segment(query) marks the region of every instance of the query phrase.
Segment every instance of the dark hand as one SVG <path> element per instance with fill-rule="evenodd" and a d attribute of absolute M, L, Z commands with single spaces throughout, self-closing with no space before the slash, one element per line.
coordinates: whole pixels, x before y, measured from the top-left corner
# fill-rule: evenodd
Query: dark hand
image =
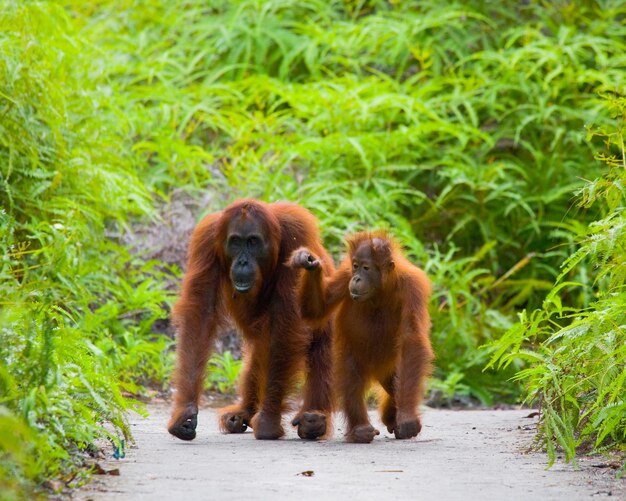
<path fill-rule="evenodd" d="M 310 271 L 317 269 L 321 267 L 321 263 L 318 258 L 314 255 L 306 248 L 303 247 L 298 249 L 293 253 L 291 257 L 290 262 L 291 267 L 298 269 L 300 268 L 305 269 Z"/>
<path fill-rule="evenodd" d="M 182 440 L 193 440 L 196 435 L 198 408 L 193 404 L 188 404 L 187 406 L 174 412 L 169 424 L 168 429 L 169 433 Z"/>

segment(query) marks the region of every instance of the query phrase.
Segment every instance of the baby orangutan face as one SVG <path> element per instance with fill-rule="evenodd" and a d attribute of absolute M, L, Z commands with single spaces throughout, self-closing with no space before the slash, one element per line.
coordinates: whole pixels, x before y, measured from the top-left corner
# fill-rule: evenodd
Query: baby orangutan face
<path fill-rule="evenodd" d="M 376 296 L 381 288 L 381 273 L 375 262 L 370 243 L 364 243 L 358 247 L 352 258 L 352 276 L 349 285 L 350 294 L 353 300 L 358 301 L 366 301 Z"/>
<path fill-rule="evenodd" d="M 376 298 L 382 291 L 382 287 L 385 273 L 393 269 L 394 265 L 392 260 L 385 255 L 390 253 L 389 249 L 385 246 L 384 248 L 380 248 L 383 244 L 378 237 L 370 241 L 365 241 L 360 244 L 352 255 L 352 276 L 349 285 L 349 290 L 352 299 L 358 302 L 362 302 Z"/>

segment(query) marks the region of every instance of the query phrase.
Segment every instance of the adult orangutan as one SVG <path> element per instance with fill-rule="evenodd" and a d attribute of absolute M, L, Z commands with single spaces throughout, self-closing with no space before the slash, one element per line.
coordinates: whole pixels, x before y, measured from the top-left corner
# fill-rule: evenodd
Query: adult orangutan
<path fill-rule="evenodd" d="M 302 248 L 295 251 L 290 260 L 291 267 L 306 269 L 301 281 L 300 292 L 303 317 L 314 324 L 323 322 L 336 309 L 334 324 L 335 348 L 335 384 L 348 422 L 347 441 L 367 443 L 380 433 L 369 422 L 364 394 L 372 381 L 377 381 L 385 391 L 380 407 L 381 420 L 398 440 L 416 436 L 422 428 L 417 408 L 423 396 L 426 379 L 432 370 L 433 354 L 429 337 L 430 321 L 427 305 L 431 291 L 429 280 L 423 271 L 410 263 L 403 255 L 398 245 L 383 231 L 359 233 L 348 239 L 349 252 L 337 271 L 329 278 L 325 259 L 310 249 Z"/>
<path fill-rule="evenodd" d="M 183 440 L 193 440 L 196 435 L 198 403 L 203 384 L 206 366 L 218 326 L 231 317 L 243 335 L 244 345 L 244 361 L 239 391 L 240 403 L 221 409 L 220 428 L 227 433 L 241 433 L 251 426 L 257 439 L 277 439 L 284 434 L 281 419 L 285 397 L 300 369 L 304 369 L 306 377 L 302 407 L 292 422 L 301 438 L 313 439 L 324 436 L 331 429 L 331 335 L 329 322 L 321 323 L 315 328 L 308 327 L 303 321 L 295 292 L 299 272 L 287 266 L 286 262 L 294 249 L 303 246 L 310 247 L 324 264 L 324 273 L 330 274 L 333 270 L 332 261 L 321 244 L 316 220 L 312 214 L 298 205 L 289 203 L 265 203 L 248 199 L 235 202 L 222 211 L 205 217 L 196 227 L 191 237 L 187 269 L 183 280 L 182 293 L 173 310 L 174 323 L 177 327 L 177 360 L 174 380 L 176 390 L 174 406 L 168 429 L 171 434 Z"/>

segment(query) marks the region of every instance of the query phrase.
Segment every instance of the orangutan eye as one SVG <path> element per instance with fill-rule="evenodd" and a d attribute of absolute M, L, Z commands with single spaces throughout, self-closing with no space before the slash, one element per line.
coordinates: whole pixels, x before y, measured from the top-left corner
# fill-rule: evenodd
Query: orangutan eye
<path fill-rule="evenodd" d="M 228 240 L 227 244 L 229 248 L 238 248 L 240 247 L 242 243 L 242 239 L 238 236 L 230 236 Z"/>
<path fill-rule="evenodd" d="M 247 238 L 246 243 L 248 249 L 258 249 L 263 244 L 263 240 L 257 235 L 252 235 Z"/>

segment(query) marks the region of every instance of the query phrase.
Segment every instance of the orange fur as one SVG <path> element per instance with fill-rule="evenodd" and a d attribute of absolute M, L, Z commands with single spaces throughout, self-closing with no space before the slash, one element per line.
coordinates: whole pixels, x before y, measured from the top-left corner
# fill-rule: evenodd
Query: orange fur
<path fill-rule="evenodd" d="M 325 277 L 321 268 L 303 273 L 300 284 L 300 294 L 303 316 L 313 323 L 322 321 L 335 311 L 334 328 L 335 386 L 348 421 L 347 440 L 371 442 L 376 431 L 369 424 L 364 396 L 369 384 L 374 381 L 380 383 L 385 391 L 380 407 L 381 417 L 385 425 L 400 438 L 407 438 L 418 433 L 420 428 L 418 407 L 423 397 L 426 379 L 432 372 L 433 354 L 430 341 L 430 320 L 427 305 L 431 292 L 430 282 L 423 271 L 410 263 L 403 254 L 400 247 L 385 231 L 357 233 L 348 239 L 348 254 L 332 277 Z M 363 245 L 370 246 L 374 261 L 381 271 L 382 281 L 378 293 L 370 300 L 358 302 L 350 298 L 349 285 L 352 275 L 352 261 L 355 251 Z"/>
<path fill-rule="evenodd" d="M 307 376 L 304 389 L 304 401 L 300 414 L 316 410 L 322 412 L 331 423 L 331 334 L 328 322 L 311 329 L 303 322 L 295 294 L 298 272 L 286 266 L 285 261 L 296 247 L 304 245 L 311 247 L 322 257 L 327 274 L 334 270 L 332 261 L 322 246 L 315 217 L 301 206 L 289 203 L 268 204 L 253 200 L 241 200 L 232 204 L 223 211 L 206 217 L 198 224 L 191 237 L 187 270 L 184 276 L 181 295 L 173 310 L 174 322 L 178 329 L 176 366 L 174 381 L 176 390 L 174 407 L 168 428 L 172 434 L 188 440 L 195 437 L 195 429 L 185 437 L 181 437 L 178 430 L 197 408 L 203 385 L 205 370 L 218 326 L 229 316 L 234 320 L 245 340 L 244 363 L 239 391 L 240 402 L 223 410 L 220 425 L 223 431 L 229 431 L 227 419 L 234 416 L 254 428 L 256 438 L 277 438 L 283 434 L 281 419 L 286 394 L 293 385 L 296 372 L 304 367 Z M 266 267 L 258 271 L 255 288 L 247 294 L 236 293 L 229 278 L 229 262 L 224 250 L 227 228 L 234 218 L 251 218 L 271 243 L 271 256 Z"/>

